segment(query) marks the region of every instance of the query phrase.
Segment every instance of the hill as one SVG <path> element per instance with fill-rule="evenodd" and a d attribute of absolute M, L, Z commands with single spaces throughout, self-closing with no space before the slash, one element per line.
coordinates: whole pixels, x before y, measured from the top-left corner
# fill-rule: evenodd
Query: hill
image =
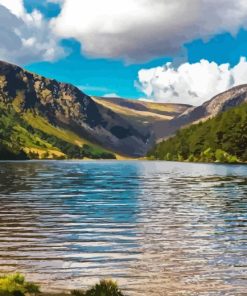
<path fill-rule="evenodd" d="M 178 131 L 175 136 L 168 139 L 158 144 L 148 153 L 148 157 L 154 159 L 181 161 L 218 162 L 228 162 L 232 163 L 237 162 L 247 162 L 247 104 L 245 103 L 239 105 L 219 114 L 213 118 L 208 119 Z M 223 111 L 226 106 L 222 110 L 217 103 L 211 110 L 215 113 L 219 110 Z M 246 95 L 244 91 L 244 96 L 241 97 L 241 101 L 245 101 Z M 205 106 L 209 106 L 216 101 L 211 101 Z"/>

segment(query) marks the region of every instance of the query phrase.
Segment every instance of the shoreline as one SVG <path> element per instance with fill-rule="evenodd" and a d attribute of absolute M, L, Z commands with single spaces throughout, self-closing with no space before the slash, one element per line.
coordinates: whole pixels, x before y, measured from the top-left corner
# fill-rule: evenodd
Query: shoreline
<path fill-rule="evenodd" d="M 226 162 L 201 162 L 181 161 L 177 161 L 173 160 L 173 161 L 155 159 L 141 158 L 133 158 L 113 159 L 91 159 L 87 158 L 89 159 L 35 159 L 15 160 L 1 160 L 0 158 L 0 163 L 5 163 L 10 162 L 17 163 L 24 162 L 22 163 L 35 162 L 80 162 L 84 163 L 91 162 L 102 162 L 100 163 L 107 162 L 154 162 L 169 163 L 190 164 L 195 164 L 216 165 L 237 165 L 235 166 L 242 165 L 247 165 L 247 162 L 236 162 L 232 163 Z"/>

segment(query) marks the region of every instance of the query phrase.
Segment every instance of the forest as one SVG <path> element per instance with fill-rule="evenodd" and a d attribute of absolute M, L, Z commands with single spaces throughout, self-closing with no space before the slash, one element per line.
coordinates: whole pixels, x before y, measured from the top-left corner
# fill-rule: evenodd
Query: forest
<path fill-rule="evenodd" d="M 242 104 L 241 106 L 235 107 L 224 112 L 215 117 L 179 130 L 176 135 L 156 145 L 148 154 L 148 158 L 152 159 L 172 161 L 208 162 L 235 163 L 247 161 L 247 104 Z"/>

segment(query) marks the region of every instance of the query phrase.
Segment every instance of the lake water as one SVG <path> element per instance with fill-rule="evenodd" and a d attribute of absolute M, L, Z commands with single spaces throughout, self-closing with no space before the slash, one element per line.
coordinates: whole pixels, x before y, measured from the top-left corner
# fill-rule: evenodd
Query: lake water
<path fill-rule="evenodd" d="M 40 282 L 45 289 L 68 289 L 88 286 L 103 278 L 111 278 L 116 279 L 127 295 L 149 296 L 154 295 L 181 295 L 226 296 L 247 295 L 247 166 L 240 165 L 190 164 L 186 163 L 133 161 L 129 162 L 94 162 L 41 161 L 37 162 L 0 162 L 0 272 L 19 271 L 27 275 L 28 279 Z"/>

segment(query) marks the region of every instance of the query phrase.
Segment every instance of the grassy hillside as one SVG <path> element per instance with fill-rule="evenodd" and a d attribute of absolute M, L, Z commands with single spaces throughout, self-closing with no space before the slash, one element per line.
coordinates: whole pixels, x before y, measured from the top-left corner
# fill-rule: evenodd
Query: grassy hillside
<path fill-rule="evenodd" d="M 48 123 L 45 118 L 30 111 L 19 113 L 15 105 L 7 105 L 0 102 L 0 159 L 54 159 L 77 158 L 81 159 L 86 157 L 94 159 L 103 158 L 115 158 L 114 154 L 105 150 L 82 139 L 71 131 L 63 130 Z"/>
<path fill-rule="evenodd" d="M 186 128 L 178 131 L 175 136 L 158 144 L 148 153 L 148 157 L 152 159 L 183 161 L 214 162 L 228 162 L 232 163 L 237 162 L 247 162 L 247 104 L 243 104 L 220 114 L 214 118 Z"/>

